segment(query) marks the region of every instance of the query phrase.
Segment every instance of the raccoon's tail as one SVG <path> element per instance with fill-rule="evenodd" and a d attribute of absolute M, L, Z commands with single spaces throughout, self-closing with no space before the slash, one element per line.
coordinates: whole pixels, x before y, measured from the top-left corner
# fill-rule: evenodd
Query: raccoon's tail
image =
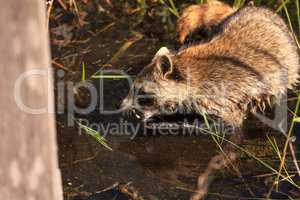
<path fill-rule="evenodd" d="M 200 5 L 191 5 L 184 9 L 181 14 L 178 20 L 176 26 L 178 38 L 179 43 L 184 44 L 187 37 L 193 34 L 197 30 L 202 29 L 206 30 L 218 25 L 227 17 L 236 11 L 236 9 L 231 7 L 226 4 L 216 0 L 207 0 L 207 3 Z"/>

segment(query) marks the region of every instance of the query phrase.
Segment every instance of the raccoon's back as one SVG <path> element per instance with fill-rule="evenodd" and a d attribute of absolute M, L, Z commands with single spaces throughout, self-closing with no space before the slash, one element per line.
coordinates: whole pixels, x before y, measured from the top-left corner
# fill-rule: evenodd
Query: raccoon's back
<path fill-rule="evenodd" d="M 215 56 L 221 58 L 235 60 L 242 64 L 240 70 L 249 70 L 255 74 L 258 82 L 264 85 L 264 88 L 268 90 L 268 94 L 277 96 L 282 93 L 288 88 L 290 88 L 297 83 L 299 75 L 298 75 L 300 64 L 298 50 L 293 36 L 284 22 L 278 15 L 267 9 L 254 7 L 245 7 L 228 18 L 220 25 L 220 30 L 210 42 L 192 46 L 179 53 L 183 56 L 194 56 L 204 58 Z M 219 66 L 211 66 L 217 68 L 223 68 L 220 64 Z M 233 70 L 227 73 L 235 73 Z"/>
<path fill-rule="evenodd" d="M 231 45 L 237 44 L 237 48 L 233 48 L 231 53 L 232 53 L 245 60 L 255 70 L 262 75 L 265 82 L 271 84 L 278 84 L 274 92 L 286 89 L 286 87 L 291 88 L 297 81 L 299 76 L 298 74 L 300 65 L 299 58 L 298 49 L 292 34 L 285 23 L 278 15 L 267 9 L 251 7 L 247 7 L 229 18 L 223 25 L 222 38 L 223 42 L 231 41 Z"/>

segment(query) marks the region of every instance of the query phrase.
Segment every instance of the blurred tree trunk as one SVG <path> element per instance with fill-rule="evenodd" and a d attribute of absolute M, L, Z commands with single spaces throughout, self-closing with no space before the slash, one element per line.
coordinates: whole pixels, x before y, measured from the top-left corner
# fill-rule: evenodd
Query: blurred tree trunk
<path fill-rule="evenodd" d="M 0 103 L 0 112 L 1 110 L 0 122 L 0 200 L 61 200 L 62 198 L 60 175 L 58 167 L 55 128 L 53 108 L 53 98 L 52 81 L 48 81 L 52 76 L 50 70 L 50 56 L 48 44 L 48 39 L 46 27 L 45 0 L 0 0 L 0 71 L 1 75 L 0 82 L 0 90 L 1 94 Z M 42 110 L 33 110 L 27 107 L 36 108 L 46 107 Z"/>

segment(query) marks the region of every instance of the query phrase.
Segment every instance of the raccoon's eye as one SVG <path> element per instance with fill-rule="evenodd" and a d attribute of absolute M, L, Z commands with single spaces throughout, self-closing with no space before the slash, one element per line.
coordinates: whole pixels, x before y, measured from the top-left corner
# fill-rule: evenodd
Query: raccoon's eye
<path fill-rule="evenodd" d="M 141 89 L 138 93 L 137 99 L 137 103 L 140 104 L 138 105 L 144 107 L 145 106 L 147 107 L 152 106 L 156 103 L 155 102 L 154 94 L 150 93 L 146 93 L 142 90 Z"/>
<path fill-rule="evenodd" d="M 184 78 L 180 72 L 178 70 L 174 69 L 172 73 L 167 76 L 168 78 L 176 81 L 183 81 L 184 79 Z"/>
<path fill-rule="evenodd" d="M 145 106 L 148 107 L 153 106 L 155 102 L 155 99 L 153 97 L 149 97 L 147 98 L 142 98 L 138 99 L 138 104 L 143 107 Z"/>

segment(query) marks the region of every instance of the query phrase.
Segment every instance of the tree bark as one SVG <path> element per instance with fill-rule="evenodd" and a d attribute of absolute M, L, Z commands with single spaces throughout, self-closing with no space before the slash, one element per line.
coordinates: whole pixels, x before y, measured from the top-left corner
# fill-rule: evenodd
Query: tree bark
<path fill-rule="evenodd" d="M 1 75 L 0 80 L 0 112 L 1 110 L 0 122 L 0 200 L 62 200 L 62 194 L 60 176 L 57 157 L 56 138 L 54 116 L 53 91 L 52 74 L 50 68 L 50 56 L 48 36 L 46 27 L 45 0 L 0 0 L 0 71 Z"/>

